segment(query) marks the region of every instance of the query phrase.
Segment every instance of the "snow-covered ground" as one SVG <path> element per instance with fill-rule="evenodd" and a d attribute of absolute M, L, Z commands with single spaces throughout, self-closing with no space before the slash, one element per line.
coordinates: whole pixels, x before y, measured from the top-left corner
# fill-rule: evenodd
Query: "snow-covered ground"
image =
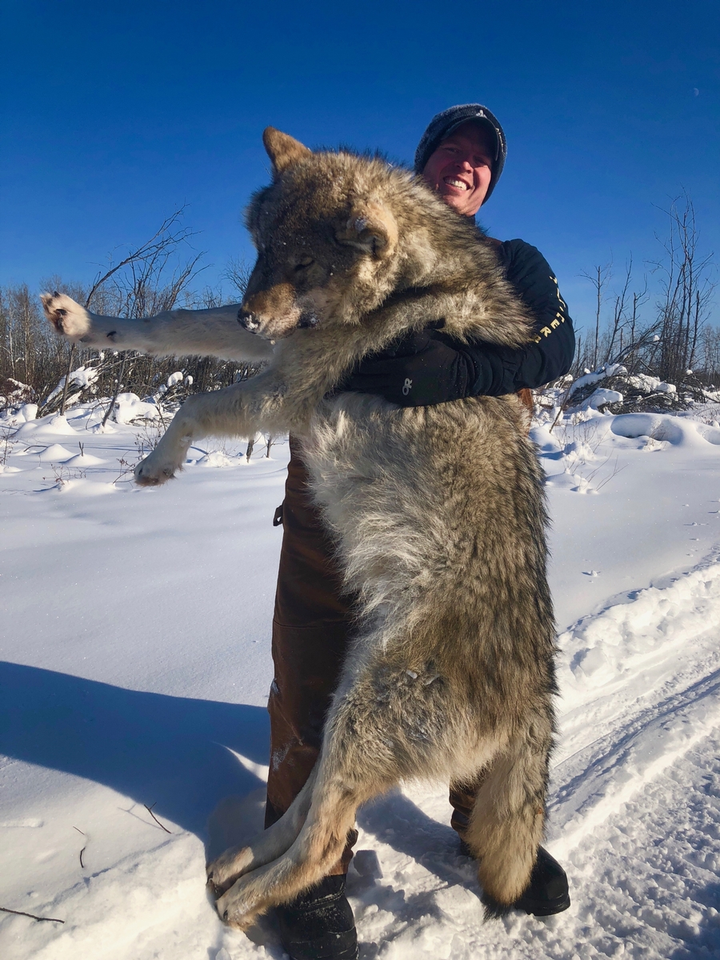
<path fill-rule="evenodd" d="M 260 826 L 268 731 L 264 702 L 271 677 L 269 639 L 275 573 L 281 534 L 270 522 L 282 495 L 287 447 L 279 442 L 266 460 L 261 442 L 248 465 L 242 444 L 209 441 L 177 480 L 160 489 L 136 489 L 127 471 L 155 430 L 121 422 L 98 431 L 101 413 L 82 406 L 63 418 L 34 420 L 34 410 L 0 420 L 0 582 L 2 637 L 0 680 L 0 907 L 54 920 L 0 913 L 0 956 L 7 960 L 151 960 L 235 960 L 283 956 L 270 921 L 264 920 L 248 937 L 220 924 L 204 890 L 204 857 Z M 516 913 L 484 925 L 472 864 L 458 853 L 443 785 L 412 784 L 360 811 L 358 852 L 347 884 L 358 922 L 362 958 L 469 958 L 720 957 L 720 413 L 716 404 L 683 416 L 582 414 L 533 429 L 547 473 L 553 527 L 551 576 L 560 634 L 560 737 L 554 760 L 547 845 L 569 870 L 573 903 L 569 911 L 544 921 Z M 134 412 L 126 397 L 122 422 Z"/>

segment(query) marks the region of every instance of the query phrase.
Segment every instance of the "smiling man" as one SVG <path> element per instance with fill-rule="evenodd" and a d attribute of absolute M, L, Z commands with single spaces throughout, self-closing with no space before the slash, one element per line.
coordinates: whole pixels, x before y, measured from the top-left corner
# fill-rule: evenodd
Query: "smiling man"
<path fill-rule="evenodd" d="M 271 756 L 267 792 L 266 825 L 275 822 L 286 811 L 311 772 L 321 747 L 323 723 L 353 631 L 352 598 L 341 590 L 341 579 L 330 540 L 308 495 L 305 469 L 292 438 L 285 501 L 276 516 L 284 527 L 273 629 L 274 678 L 268 704 L 271 722 Z M 381 355 L 368 357 L 339 388 L 377 394 L 401 406 L 425 406 L 480 395 L 501 395 L 546 384 L 569 371 L 574 351 L 573 327 L 550 266 L 536 248 L 520 240 L 490 241 L 496 247 L 499 265 L 535 318 L 533 342 L 519 350 L 481 342 L 459 343 L 436 328 L 410 335 Z M 415 158 L 415 171 L 460 216 L 472 218 L 491 195 L 505 166 L 506 144 L 503 129 L 490 111 L 479 103 L 452 107 L 434 117 L 420 141 Z M 345 874 L 352 855 L 352 837 L 333 873 L 295 901 L 276 910 L 282 943 L 292 960 L 356 960 L 357 940 L 352 911 L 345 895 Z M 557 913 L 570 906 L 567 879 L 562 867 L 541 847 L 529 886 L 515 907 L 538 916 Z M 462 839 L 480 783 L 455 783 L 451 785 L 452 825 Z"/>
<path fill-rule="evenodd" d="M 428 159 L 422 172 L 423 179 L 454 209 L 461 215 L 474 216 L 488 195 L 493 175 L 493 167 L 496 160 L 497 138 L 489 128 L 481 126 L 477 121 L 466 121 L 461 123 L 441 142 Z"/>

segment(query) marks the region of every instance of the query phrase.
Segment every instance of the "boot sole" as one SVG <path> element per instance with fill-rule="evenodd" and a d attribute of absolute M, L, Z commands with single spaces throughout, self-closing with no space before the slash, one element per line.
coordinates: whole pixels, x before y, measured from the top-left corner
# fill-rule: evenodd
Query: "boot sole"
<path fill-rule="evenodd" d="M 569 894 L 552 900 L 535 901 L 522 897 L 512 905 L 512 909 L 517 909 L 538 917 L 552 916 L 560 913 L 568 909 L 571 905 L 571 900 Z"/>

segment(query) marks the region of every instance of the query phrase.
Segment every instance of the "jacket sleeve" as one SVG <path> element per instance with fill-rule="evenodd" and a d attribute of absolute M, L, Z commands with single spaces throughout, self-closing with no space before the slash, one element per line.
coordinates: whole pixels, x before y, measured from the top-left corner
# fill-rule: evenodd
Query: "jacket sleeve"
<path fill-rule="evenodd" d="M 501 244 L 501 253 L 507 277 L 535 318 L 533 342 L 519 350 L 477 341 L 463 346 L 462 350 L 474 372 L 468 379 L 467 395 L 500 395 L 526 388 L 540 387 L 566 374 L 571 367 L 575 346 L 575 340 L 572 322 L 560 293 L 556 279 L 548 263 L 536 248 L 520 240 L 512 240 Z"/>

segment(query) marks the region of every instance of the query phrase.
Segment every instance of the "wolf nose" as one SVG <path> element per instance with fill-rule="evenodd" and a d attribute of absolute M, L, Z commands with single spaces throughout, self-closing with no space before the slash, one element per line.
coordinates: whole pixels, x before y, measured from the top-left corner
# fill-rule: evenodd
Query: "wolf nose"
<path fill-rule="evenodd" d="M 260 325 L 252 312 L 241 306 L 238 313 L 237 319 L 241 326 L 251 332 L 254 332 L 258 330 Z"/>

